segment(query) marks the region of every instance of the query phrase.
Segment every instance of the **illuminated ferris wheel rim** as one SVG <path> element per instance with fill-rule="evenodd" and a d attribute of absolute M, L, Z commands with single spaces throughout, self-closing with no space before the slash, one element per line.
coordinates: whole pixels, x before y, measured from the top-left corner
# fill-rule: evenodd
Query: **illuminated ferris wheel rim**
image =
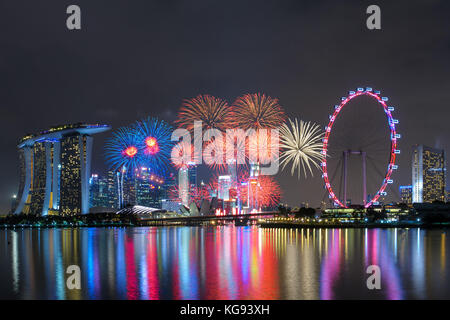
<path fill-rule="evenodd" d="M 391 147 L 390 158 L 385 176 L 382 185 L 370 202 L 364 204 L 365 208 L 378 204 L 378 200 L 381 195 L 386 195 L 386 190 L 387 185 L 393 183 L 391 177 L 393 170 L 397 169 L 397 165 L 395 165 L 396 154 L 401 153 L 397 148 L 397 140 L 401 137 L 396 131 L 395 123 L 396 125 L 399 120 L 394 119 L 391 112 L 394 111 L 394 107 L 387 105 L 388 97 L 380 97 L 380 91 L 374 91 L 369 87 L 365 88 L 359 88 L 355 91 L 349 91 L 348 96 L 342 97 L 340 105 L 335 105 L 335 109 L 333 114 L 329 116 L 330 119 L 328 124 L 325 128 L 325 135 L 323 139 L 323 146 L 322 150 L 323 160 L 321 164 L 322 168 L 325 185 L 331 199 L 338 205 L 343 208 L 347 208 L 346 204 L 342 204 L 335 194 L 331 186 L 328 175 L 327 166 L 327 162 L 328 142 L 334 122 L 341 111 L 346 104 L 353 99 L 359 96 L 366 95 L 375 99 L 378 103 L 382 105 L 387 116 L 391 138 Z"/>

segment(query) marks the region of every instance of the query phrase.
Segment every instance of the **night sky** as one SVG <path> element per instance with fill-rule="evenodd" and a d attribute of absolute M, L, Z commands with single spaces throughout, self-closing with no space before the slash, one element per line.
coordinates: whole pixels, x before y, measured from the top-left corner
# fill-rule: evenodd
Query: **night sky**
<path fill-rule="evenodd" d="M 206 93 L 226 99 L 231 103 L 243 93 L 262 92 L 279 99 L 288 116 L 313 121 L 325 126 L 334 104 L 339 103 L 341 97 L 360 86 L 370 86 L 380 90 L 396 108 L 395 116 L 400 122 L 398 129 L 402 136 L 400 144 L 399 170 L 394 173 L 394 188 L 411 182 L 411 145 L 420 143 L 450 151 L 448 122 L 450 115 L 450 1 L 375 1 L 381 8 L 382 30 L 366 29 L 366 8 L 374 1 L 232 1 L 228 0 L 152 1 L 23 1 L 0 1 L 0 147 L 1 151 L 0 210 L 6 213 L 10 208 L 11 196 L 17 192 L 19 175 L 17 141 L 23 135 L 43 130 L 53 125 L 79 122 L 108 124 L 115 128 L 129 124 L 145 116 L 155 116 L 172 122 L 183 99 Z M 283 201 L 295 205 L 306 200 L 318 206 L 325 193 L 319 171 L 313 177 L 299 180 L 286 171 L 276 176 L 283 190 Z M 66 7 L 71 4 L 80 5 L 82 14 L 82 30 L 70 32 L 66 27 Z M 93 172 L 105 171 L 102 145 L 109 132 L 94 137 Z M 357 119 L 347 118 L 348 127 Z M 382 131 L 388 134 L 387 127 L 380 127 Z"/>

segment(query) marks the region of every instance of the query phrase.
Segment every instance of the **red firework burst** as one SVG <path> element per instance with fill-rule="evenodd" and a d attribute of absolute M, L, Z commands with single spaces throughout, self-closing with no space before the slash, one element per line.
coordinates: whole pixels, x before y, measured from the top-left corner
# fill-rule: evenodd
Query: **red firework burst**
<path fill-rule="evenodd" d="M 225 172 L 228 164 L 235 163 L 239 166 L 247 166 L 246 160 L 248 159 L 249 139 L 244 131 L 239 129 L 227 129 L 222 138 L 211 140 L 205 147 L 203 154 L 203 159 L 207 165 L 220 172 Z"/>
<path fill-rule="evenodd" d="M 183 140 L 175 145 L 172 149 L 171 154 L 171 161 L 173 165 L 177 168 L 182 168 L 180 167 L 186 166 L 192 163 L 199 163 L 201 154 L 199 155 L 195 152 L 193 144 L 189 141 L 185 141 Z"/>
<path fill-rule="evenodd" d="M 258 176 L 260 177 L 251 178 L 246 180 L 247 185 L 242 185 L 240 190 L 241 198 L 245 203 L 248 199 L 248 189 L 250 188 L 253 189 L 251 193 L 253 198 L 252 202 L 257 203 L 259 207 L 271 207 L 275 206 L 279 203 L 281 196 L 281 189 L 279 185 L 275 179 L 270 176 Z"/>
<path fill-rule="evenodd" d="M 195 187 L 191 187 L 189 191 L 190 198 L 191 202 L 195 202 L 195 203 L 199 208 L 201 205 L 203 200 L 207 200 L 210 201 L 211 199 L 210 193 L 206 185 L 205 186 Z M 174 201 L 178 201 L 181 202 L 181 199 L 179 197 L 179 191 L 178 186 L 172 186 L 168 191 L 169 198 Z"/>

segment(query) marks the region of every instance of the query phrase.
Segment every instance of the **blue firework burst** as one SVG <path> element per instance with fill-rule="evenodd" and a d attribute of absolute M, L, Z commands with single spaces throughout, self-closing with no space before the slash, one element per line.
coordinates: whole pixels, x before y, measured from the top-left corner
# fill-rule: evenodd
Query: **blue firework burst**
<path fill-rule="evenodd" d="M 121 127 L 112 133 L 112 137 L 107 140 L 105 144 L 105 155 L 106 161 L 110 169 L 116 171 L 122 169 L 128 170 L 130 172 L 140 166 L 142 158 L 139 148 L 139 141 L 138 128 L 135 126 L 130 126 L 128 127 Z"/>
<path fill-rule="evenodd" d="M 173 129 L 169 124 L 162 120 L 155 118 L 148 117 L 148 118 L 138 121 L 135 126 L 138 137 L 138 145 L 139 157 L 141 164 L 149 168 L 156 174 L 161 176 L 165 176 L 169 168 L 171 151 L 174 143 L 171 141 L 171 137 Z"/>

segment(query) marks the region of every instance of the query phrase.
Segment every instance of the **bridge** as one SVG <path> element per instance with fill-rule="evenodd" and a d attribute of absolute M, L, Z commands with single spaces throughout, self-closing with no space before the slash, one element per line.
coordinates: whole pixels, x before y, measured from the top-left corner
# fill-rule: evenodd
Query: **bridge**
<path fill-rule="evenodd" d="M 147 215 L 142 215 L 138 216 L 138 221 L 140 225 L 147 226 L 158 226 L 181 225 L 192 225 L 219 224 L 229 222 L 233 222 L 237 225 L 244 225 L 251 224 L 257 220 L 261 218 L 270 218 L 280 214 L 277 210 L 272 212 L 264 212 L 247 214 L 231 215 L 222 215 L 188 216 L 167 217 L 161 218 L 157 218 Z"/>

